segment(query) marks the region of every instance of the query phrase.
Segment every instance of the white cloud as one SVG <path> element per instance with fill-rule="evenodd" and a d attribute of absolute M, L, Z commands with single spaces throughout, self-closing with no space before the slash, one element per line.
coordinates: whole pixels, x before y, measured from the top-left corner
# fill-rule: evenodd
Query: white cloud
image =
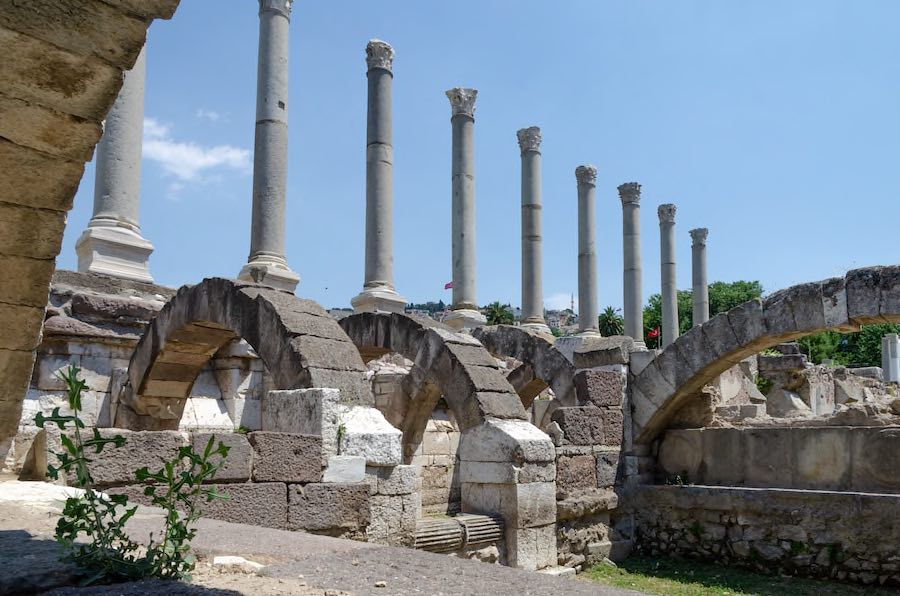
<path fill-rule="evenodd" d="M 196 112 L 196 117 L 202 120 L 204 119 L 212 122 L 216 122 L 220 120 L 221 116 L 218 112 L 211 110 L 207 110 L 203 108 L 199 108 Z"/>
<path fill-rule="evenodd" d="M 143 157 L 158 162 L 166 172 L 185 182 L 205 182 L 204 175 L 211 170 L 229 169 L 242 173 L 251 172 L 250 151 L 230 145 L 202 146 L 192 142 L 179 142 L 172 139 L 170 126 L 159 122 L 152 118 L 145 118 L 144 123 Z"/>
<path fill-rule="evenodd" d="M 571 307 L 572 294 L 559 292 L 551 295 L 544 298 L 544 305 L 547 310 L 563 310 Z M 578 304 L 577 295 L 575 298 L 575 308 L 577 313 Z"/>

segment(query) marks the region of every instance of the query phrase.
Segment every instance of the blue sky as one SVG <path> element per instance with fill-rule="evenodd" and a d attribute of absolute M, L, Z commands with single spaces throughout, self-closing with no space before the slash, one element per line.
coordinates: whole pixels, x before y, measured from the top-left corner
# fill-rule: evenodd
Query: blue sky
<path fill-rule="evenodd" d="M 297 0 L 291 26 L 287 259 L 302 278 L 297 294 L 328 306 L 346 306 L 363 285 L 366 79 L 363 48 L 371 37 L 394 45 L 395 281 L 399 292 L 412 302 L 451 297 L 442 287 L 450 278 L 450 107 L 443 91 L 458 85 L 478 88 L 475 129 L 479 301 L 520 303 L 519 155 L 515 132 L 535 124 L 543 129 L 544 294 L 548 306 L 562 306 L 577 289 L 576 166 L 587 162 L 598 166 L 597 221 L 600 305 L 622 305 L 621 209 L 615 186 L 634 179 L 643 185 L 641 224 L 645 295 L 659 291 L 658 203 L 677 203 L 678 286 L 690 288 L 690 228 L 709 227 L 709 280 L 759 279 L 768 291 L 839 274 L 853 267 L 900 262 L 900 59 L 900 3 L 890 0 L 859 2 L 780 0 L 635 1 L 459 0 L 454 2 Z M 144 235 L 157 246 L 150 263 L 156 282 L 176 286 L 211 276 L 234 277 L 248 258 L 258 22 L 255 0 L 183 0 L 173 20 L 154 22 L 149 33 L 141 221 Z M 91 215 L 95 169 L 89 164 L 69 218 L 59 267 L 75 268 L 74 244 Z"/>

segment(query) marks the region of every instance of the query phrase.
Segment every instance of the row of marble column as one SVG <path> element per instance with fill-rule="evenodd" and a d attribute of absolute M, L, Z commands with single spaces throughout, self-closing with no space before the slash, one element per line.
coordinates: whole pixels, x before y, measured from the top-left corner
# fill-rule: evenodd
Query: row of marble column
<path fill-rule="evenodd" d="M 288 36 L 291 0 L 260 0 L 260 25 L 250 254 L 238 277 L 293 292 L 300 280 L 285 259 L 285 202 L 287 163 Z M 140 165 L 146 54 L 142 51 L 133 69 L 126 74 L 122 89 L 106 121 L 103 137 L 98 147 L 93 218 L 76 246 L 80 271 L 99 272 L 151 283 L 147 259 L 154 248 L 141 234 L 138 219 L 140 192 Z M 406 301 L 396 290 L 393 278 L 393 173 L 392 114 L 393 48 L 381 40 L 371 40 L 366 49 L 368 92 L 366 163 L 366 218 L 365 275 L 362 292 L 351 301 L 356 311 L 403 312 Z M 476 300 L 474 128 L 476 89 L 454 88 L 446 92 L 451 105 L 452 143 L 452 312 L 446 323 L 461 330 L 485 324 Z M 522 326 L 549 333 L 543 313 L 541 231 L 541 130 L 530 126 L 516 132 L 521 155 L 521 188 Z M 580 332 L 590 334 L 598 331 L 597 268 L 595 220 L 596 168 L 585 164 L 576 169 L 578 196 L 578 259 Z M 640 184 L 628 183 L 618 187 L 623 209 L 624 291 L 625 333 L 639 340 L 643 337 L 639 214 Z M 663 344 L 672 343 L 678 332 L 674 252 L 674 204 L 659 207 L 662 252 Z M 694 324 L 700 324 L 709 317 L 706 283 L 705 229 L 691 230 L 693 240 Z"/>

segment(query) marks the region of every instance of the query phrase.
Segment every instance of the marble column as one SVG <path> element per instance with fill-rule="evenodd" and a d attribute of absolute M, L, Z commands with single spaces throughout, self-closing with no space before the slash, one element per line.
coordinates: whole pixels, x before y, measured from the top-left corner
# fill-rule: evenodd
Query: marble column
<path fill-rule="evenodd" d="M 672 204 L 663 204 L 658 206 L 658 213 L 660 230 L 661 266 L 661 291 L 662 323 L 660 347 L 665 348 L 677 339 L 679 335 L 679 323 L 677 297 L 676 263 L 675 248 L 675 224 L 676 206 Z"/>
<path fill-rule="evenodd" d="M 248 260 L 238 275 L 241 280 L 252 281 L 287 291 L 293 292 L 299 282 L 299 275 L 290 269 L 285 258 L 285 213 L 288 143 L 288 64 L 289 52 L 288 39 L 292 0 L 259 0 L 259 35 L 255 142 L 254 149 L 251 245 Z"/>
<path fill-rule="evenodd" d="M 144 282 L 153 282 L 149 272 L 148 259 L 153 250 L 153 245 L 142 236 L 139 224 L 140 178 L 144 109 L 144 91 L 146 66 L 145 49 L 142 49 L 132 69 L 126 73 L 121 90 L 105 121 L 103 134 L 97 148 L 93 212 L 90 222 L 76 243 L 79 272 L 94 272 Z"/>
<path fill-rule="evenodd" d="M 623 253 L 624 265 L 623 288 L 624 297 L 623 310 L 625 335 L 633 338 L 637 347 L 644 347 L 643 324 L 642 281 L 642 269 L 640 245 L 640 200 L 641 185 L 635 182 L 619 185 L 618 190 L 623 210 Z"/>
<path fill-rule="evenodd" d="M 591 165 L 581 165 L 576 168 L 575 173 L 577 184 L 578 206 L 578 278 L 579 310 L 578 315 L 579 335 L 599 335 L 599 313 L 597 289 L 596 232 L 596 186 L 597 168 Z"/>
<path fill-rule="evenodd" d="M 900 335 L 893 333 L 884 335 L 882 342 L 882 365 L 884 382 L 900 383 Z"/>
<path fill-rule="evenodd" d="M 695 327 L 709 320 L 709 307 L 706 244 L 708 233 L 708 228 L 698 228 L 689 231 L 692 241 L 692 322 Z"/>
<path fill-rule="evenodd" d="M 457 330 L 469 329 L 486 324 L 486 318 L 479 312 L 476 297 L 475 195 L 474 172 L 474 114 L 477 89 L 454 88 L 446 92 L 452 108 L 452 278 L 453 285 L 451 313 L 444 322 Z"/>
<path fill-rule="evenodd" d="M 516 131 L 521 155 L 521 224 L 522 244 L 521 251 L 522 299 L 522 315 L 521 326 L 530 330 L 549 334 L 550 330 L 544 318 L 542 287 L 541 188 L 541 135 L 540 128 L 534 126 Z"/>
<path fill-rule="evenodd" d="M 366 217 L 365 278 L 362 292 L 350 301 L 356 312 L 405 312 L 406 300 L 396 292 L 393 279 L 393 239 L 392 218 L 393 195 L 392 96 L 392 65 L 394 50 L 388 43 L 378 40 L 370 40 L 366 48 L 368 91 L 366 165 Z"/>

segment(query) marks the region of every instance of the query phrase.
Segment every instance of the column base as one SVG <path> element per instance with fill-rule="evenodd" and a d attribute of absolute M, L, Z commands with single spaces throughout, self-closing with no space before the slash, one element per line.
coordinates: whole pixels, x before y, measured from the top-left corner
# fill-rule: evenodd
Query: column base
<path fill-rule="evenodd" d="M 107 226 L 89 226 L 78 239 L 75 247 L 78 260 L 78 271 L 85 273 L 98 273 L 140 282 L 153 283 L 153 279 L 149 272 L 148 258 L 154 249 L 153 245 L 136 231 L 125 227 Z"/>
<path fill-rule="evenodd" d="M 388 286 L 375 286 L 377 287 L 364 288 L 362 292 L 351 300 L 351 304 L 355 312 L 392 313 L 405 313 L 406 304 L 406 300 L 401 296 L 392 288 Z"/>
<path fill-rule="evenodd" d="M 528 323 L 522 323 L 519 327 L 528 331 L 540 333 L 548 335 L 553 335 L 548 325 L 541 323 L 530 322 Z"/>
<path fill-rule="evenodd" d="M 286 264 L 271 261 L 257 260 L 246 263 L 238 275 L 238 280 L 256 283 L 292 293 L 294 293 L 300 279 L 299 275 L 290 269 Z"/>
<path fill-rule="evenodd" d="M 487 321 L 486 317 L 478 311 L 473 309 L 459 309 L 453 311 L 444 319 L 444 323 L 456 331 L 467 331 L 477 327 L 486 325 Z"/>

